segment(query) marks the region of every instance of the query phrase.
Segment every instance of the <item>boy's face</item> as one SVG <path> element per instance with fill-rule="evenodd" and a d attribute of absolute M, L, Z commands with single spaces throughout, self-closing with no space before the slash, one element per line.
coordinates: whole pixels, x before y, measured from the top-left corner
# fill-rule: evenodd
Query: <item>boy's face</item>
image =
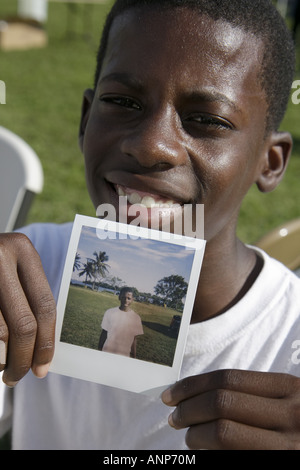
<path fill-rule="evenodd" d="M 118 191 L 128 196 L 136 192 L 136 198 L 150 195 L 158 205 L 170 201 L 180 204 L 180 213 L 184 204 L 201 203 L 205 208 L 205 238 L 209 240 L 219 234 L 234 230 L 241 201 L 261 172 L 263 156 L 268 151 L 264 137 L 267 104 L 258 79 L 259 67 L 262 61 L 262 44 L 252 36 L 223 22 L 216 22 L 207 17 L 202 17 L 187 8 L 164 12 L 143 9 L 130 11 L 116 19 L 111 30 L 107 50 L 98 85 L 93 98 L 91 90 L 87 92 L 83 112 L 81 145 L 85 156 L 87 184 L 94 206 L 109 202 L 118 210 Z"/>
<path fill-rule="evenodd" d="M 130 306 L 133 300 L 133 296 L 132 292 L 124 292 L 120 294 L 119 298 L 120 302 L 120 306 L 122 310 L 127 310 Z"/>

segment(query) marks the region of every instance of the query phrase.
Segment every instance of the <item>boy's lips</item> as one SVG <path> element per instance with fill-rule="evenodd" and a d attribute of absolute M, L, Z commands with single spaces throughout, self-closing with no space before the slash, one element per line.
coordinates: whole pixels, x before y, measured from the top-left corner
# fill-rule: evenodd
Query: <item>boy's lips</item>
<path fill-rule="evenodd" d="M 179 192 L 176 182 L 171 183 L 152 178 L 139 177 L 139 175 L 129 176 L 126 173 L 121 175 L 126 182 L 121 184 L 115 181 L 111 181 L 112 178 L 104 178 L 105 188 L 102 194 L 102 200 L 107 201 L 97 206 L 97 216 L 107 218 L 120 223 L 149 228 L 169 233 L 174 233 L 182 235 L 182 233 L 194 235 L 193 223 L 191 210 L 194 214 L 193 201 L 187 197 L 193 185 L 186 185 L 186 190 L 181 190 L 181 200 L 177 197 L 171 197 L 175 192 Z M 113 207 L 115 211 L 110 211 L 107 207 L 107 204 Z"/>
<path fill-rule="evenodd" d="M 110 187 L 118 200 L 114 200 L 117 205 L 118 221 L 123 223 L 130 224 L 138 221 L 138 225 L 154 229 L 162 230 L 166 232 L 174 232 L 174 224 L 175 220 L 179 220 L 181 225 L 183 209 L 184 204 L 165 196 L 146 191 L 139 190 L 115 183 L 110 183 Z"/>
<path fill-rule="evenodd" d="M 131 204 L 136 204 L 145 206 L 147 208 L 169 208 L 175 205 L 178 206 L 178 202 L 174 200 L 155 194 L 126 187 L 121 185 L 115 184 L 114 186 L 116 191 L 119 196 L 127 197 L 128 202 Z"/>

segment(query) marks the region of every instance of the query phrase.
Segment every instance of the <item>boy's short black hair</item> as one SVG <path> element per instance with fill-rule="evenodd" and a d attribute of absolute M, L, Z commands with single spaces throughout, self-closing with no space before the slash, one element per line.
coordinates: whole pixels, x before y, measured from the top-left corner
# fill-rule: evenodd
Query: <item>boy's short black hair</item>
<path fill-rule="evenodd" d="M 266 127 L 266 132 L 277 130 L 284 116 L 289 98 L 294 75 L 295 61 L 295 49 L 291 34 L 281 16 L 270 0 L 148 0 L 116 0 L 106 20 L 97 57 L 97 66 L 95 76 L 95 88 L 96 88 L 107 46 L 110 28 L 115 18 L 128 9 L 140 7 L 156 7 L 160 10 L 178 7 L 185 7 L 193 9 L 201 14 L 205 14 L 216 20 L 223 20 L 250 33 L 261 39 L 264 45 L 264 56 L 262 62 L 260 79 L 262 88 L 265 92 L 268 108 Z"/>
<path fill-rule="evenodd" d="M 121 288 L 119 293 L 119 297 L 122 295 L 120 294 L 124 294 L 128 292 L 133 294 L 133 289 L 130 287 L 125 287 L 127 286 Z"/>

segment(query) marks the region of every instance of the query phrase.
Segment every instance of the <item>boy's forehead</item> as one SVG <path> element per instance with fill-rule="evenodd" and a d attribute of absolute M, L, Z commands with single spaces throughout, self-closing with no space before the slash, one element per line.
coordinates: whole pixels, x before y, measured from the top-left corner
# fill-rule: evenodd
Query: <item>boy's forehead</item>
<path fill-rule="evenodd" d="M 167 75 L 171 79 L 170 70 L 177 68 L 177 76 L 180 70 L 181 76 L 196 77 L 205 65 L 205 69 L 211 73 L 206 78 L 208 83 L 218 79 L 220 72 L 228 71 L 228 84 L 232 78 L 243 80 L 244 76 L 251 73 L 253 77 L 252 84 L 247 82 L 247 92 L 255 94 L 262 91 L 258 84 L 257 76 L 260 72 L 263 54 L 262 41 L 240 28 L 233 26 L 227 22 L 213 19 L 190 8 L 179 8 L 158 10 L 157 8 L 136 8 L 128 10 L 117 17 L 113 22 L 109 36 L 108 44 L 100 77 L 118 68 L 131 69 L 133 73 L 142 74 L 143 69 L 150 67 L 152 71 Z"/>
<path fill-rule="evenodd" d="M 212 53 L 217 50 L 221 50 L 226 55 L 238 54 L 242 46 L 248 45 L 249 60 L 253 55 L 253 46 L 257 49 L 261 48 L 262 42 L 259 38 L 241 28 L 232 25 L 224 20 L 216 20 L 204 13 L 201 13 L 192 8 L 184 7 L 165 9 L 161 11 L 157 8 L 139 8 L 141 7 L 127 10 L 115 18 L 111 27 L 108 44 L 108 49 L 115 46 L 120 47 L 124 40 L 124 36 L 129 40 L 133 39 L 138 46 L 140 39 L 145 39 L 147 36 L 149 46 L 160 41 L 162 48 L 168 47 L 172 49 L 175 56 L 183 50 L 186 43 L 190 46 L 192 45 L 197 49 L 202 49 L 204 45 L 202 41 L 203 35 L 211 39 L 205 42 L 205 47 Z M 145 53 L 151 54 L 151 47 Z M 180 44 L 177 43 L 179 38 Z"/>

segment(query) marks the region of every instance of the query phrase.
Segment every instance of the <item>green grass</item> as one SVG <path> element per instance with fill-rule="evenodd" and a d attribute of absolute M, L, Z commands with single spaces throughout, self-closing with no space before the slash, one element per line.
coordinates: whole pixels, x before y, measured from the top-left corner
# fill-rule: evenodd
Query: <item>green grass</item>
<path fill-rule="evenodd" d="M 71 286 L 69 292 L 61 335 L 61 341 L 97 350 L 99 339 L 101 332 L 101 324 L 104 313 L 107 309 L 119 306 L 119 302 L 118 297 L 106 292 L 98 292 L 80 287 Z M 171 322 L 173 315 L 179 313 L 171 309 L 143 303 L 134 302 L 132 306 L 133 310 L 140 315 L 143 325 L 144 334 L 138 337 L 137 342 L 137 359 L 148 361 L 171 366 L 172 365 L 176 344 L 176 339 L 168 328 Z"/>
<path fill-rule="evenodd" d="M 31 145 L 40 157 L 44 169 L 45 181 L 43 193 L 36 198 L 31 210 L 28 222 L 42 221 L 59 222 L 73 220 L 75 213 L 95 214 L 85 187 L 83 159 L 78 147 L 77 140 L 82 96 L 85 89 L 93 85 L 96 50 L 102 27 L 110 2 L 104 5 L 77 6 L 77 14 L 69 15 L 67 4 L 49 3 L 48 20 L 46 26 L 48 34 L 48 47 L 23 51 L 0 51 L 0 79 L 6 82 L 6 105 L 0 105 L 1 116 L 0 125 L 8 128 L 17 133 Z M 14 15 L 17 10 L 15 0 L 1 0 L 0 9 L 0 19 Z M 91 15 L 88 24 L 88 32 L 83 20 L 86 9 Z"/>
<path fill-rule="evenodd" d="M 37 152 L 44 168 L 45 182 L 43 193 L 37 196 L 30 211 L 28 222 L 63 222 L 74 219 L 75 212 L 93 216 L 95 212 L 88 195 L 85 185 L 83 159 L 77 144 L 77 138 L 82 94 L 85 88 L 92 86 L 95 66 L 95 55 L 104 19 L 113 1 L 109 0 L 105 5 L 77 5 L 77 13 L 72 15 L 68 14 L 68 4 L 49 2 L 48 20 L 46 25 L 49 41 L 46 48 L 23 51 L 0 51 L 0 79 L 5 81 L 7 89 L 7 105 L 0 105 L 1 125 L 10 129 L 25 139 Z M 253 188 L 243 203 L 238 230 L 239 235 L 245 242 L 252 243 L 269 230 L 281 223 L 300 215 L 299 205 L 300 195 L 300 132 L 299 119 L 300 105 L 295 105 L 290 102 L 288 112 L 282 127 L 291 132 L 295 140 L 294 152 L 285 177 L 279 188 L 270 194 L 264 195 Z M 17 0 L 1 0 L 0 9 L 0 19 L 15 15 L 17 10 Z M 300 77 L 300 63 L 298 50 L 298 65 L 297 78 Z M 90 15 L 86 21 L 86 14 Z"/>

